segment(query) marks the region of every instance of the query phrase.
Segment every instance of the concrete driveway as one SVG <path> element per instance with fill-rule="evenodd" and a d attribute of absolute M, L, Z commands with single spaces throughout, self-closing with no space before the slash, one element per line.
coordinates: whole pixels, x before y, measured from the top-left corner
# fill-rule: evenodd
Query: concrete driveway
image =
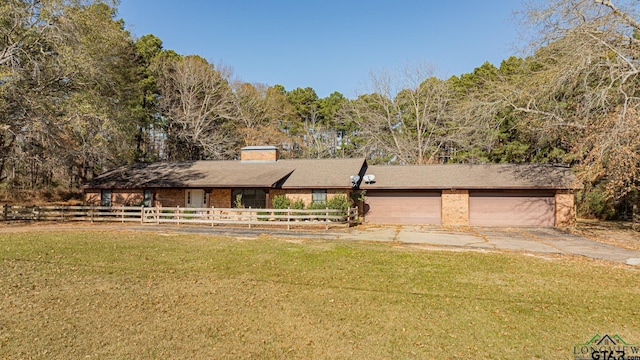
<path fill-rule="evenodd" d="M 514 251 L 526 253 L 571 255 L 640 266 L 640 252 L 598 242 L 554 228 L 514 228 L 480 227 L 406 226 L 361 226 L 346 230 L 314 231 L 296 231 L 237 228 L 215 228 L 184 226 L 182 227 L 167 227 L 167 231 L 178 232 L 215 234 L 236 237 L 255 237 L 261 234 L 267 234 L 281 238 L 299 238 L 356 241 L 393 242 L 430 248 L 472 250 Z M 135 227 L 149 229 L 148 225 Z M 152 224 L 151 228 L 159 229 Z"/>
<path fill-rule="evenodd" d="M 360 240 L 391 241 L 406 244 L 424 245 L 430 247 L 447 247 L 477 250 L 505 250 L 529 253 L 573 255 L 640 266 L 640 251 L 626 249 L 594 241 L 587 238 L 565 232 L 555 228 L 504 228 L 482 227 L 451 227 L 429 226 L 400 226 L 396 227 L 372 227 L 352 230 L 337 238 L 348 240 Z"/>

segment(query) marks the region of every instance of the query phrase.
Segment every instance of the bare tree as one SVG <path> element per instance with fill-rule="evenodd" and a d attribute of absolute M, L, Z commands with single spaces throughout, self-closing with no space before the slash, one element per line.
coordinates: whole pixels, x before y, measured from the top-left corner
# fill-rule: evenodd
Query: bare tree
<path fill-rule="evenodd" d="M 382 162 L 393 162 L 403 164 L 423 164 L 445 162 L 449 160 L 448 156 L 442 156 L 455 148 L 467 148 L 488 140 L 483 136 L 476 136 L 473 141 L 469 141 L 470 137 L 481 133 L 482 120 L 471 115 L 479 113 L 480 106 L 461 103 L 461 96 L 455 90 L 450 82 L 436 78 L 434 68 L 424 66 L 413 69 L 408 67 L 398 75 L 393 75 L 387 72 L 372 74 L 372 93 L 360 96 L 357 100 L 350 102 L 343 116 L 350 117 L 358 124 L 363 148 L 366 155 Z"/>
<path fill-rule="evenodd" d="M 569 143 L 572 151 L 580 163 L 578 167 L 583 178 L 586 182 L 605 181 L 612 196 L 622 196 L 635 189 L 640 178 L 640 130 L 638 116 L 640 109 L 640 94 L 637 89 L 640 84 L 640 45 L 637 1 L 585 0 L 556 0 L 542 3 L 528 9 L 526 18 L 538 36 L 532 43 L 537 50 L 531 60 L 534 71 L 531 77 L 520 83 L 512 83 L 507 102 L 516 110 L 524 115 L 530 127 L 544 135 L 553 135 Z"/>
<path fill-rule="evenodd" d="M 196 56 L 188 56 L 183 58 L 169 59 L 162 65 L 160 74 L 159 85 L 161 96 L 159 103 L 162 113 L 166 120 L 169 145 L 169 158 L 174 160 L 181 159 L 189 160 L 208 159 L 224 159 L 234 157 L 237 139 L 234 130 L 233 122 L 236 118 L 234 99 L 233 93 L 224 74 L 217 70 L 205 60 Z"/>

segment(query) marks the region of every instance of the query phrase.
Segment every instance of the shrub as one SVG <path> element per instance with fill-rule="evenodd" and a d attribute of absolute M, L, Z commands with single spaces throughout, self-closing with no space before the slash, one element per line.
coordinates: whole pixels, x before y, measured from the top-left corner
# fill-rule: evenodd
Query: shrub
<path fill-rule="evenodd" d="M 274 209 L 286 209 L 290 207 L 291 207 L 291 200 L 287 197 L 284 195 L 278 195 L 274 197 L 272 201 L 272 205 Z"/>
<path fill-rule="evenodd" d="M 292 209 L 301 210 L 305 209 L 305 204 L 303 200 L 302 199 L 298 199 L 291 203 L 291 207 Z"/>
<path fill-rule="evenodd" d="M 268 212 L 260 211 L 256 213 L 257 215 L 257 220 L 260 221 L 269 221 L 269 219 L 270 213 Z"/>
<path fill-rule="evenodd" d="M 340 194 L 333 197 L 328 200 L 326 204 L 326 207 L 333 209 L 348 210 L 351 206 L 351 202 L 349 198 L 345 195 Z"/>
<path fill-rule="evenodd" d="M 274 209 L 286 209 L 290 208 L 291 204 L 291 200 L 287 197 L 284 195 L 278 195 L 274 197 L 272 201 L 272 205 Z M 286 215 L 286 212 L 274 212 L 274 215 Z"/>
<path fill-rule="evenodd" d="M 242 199 L 242 194 L 237 194 L 235 198 L 234 204 L 236 208 L 244 208 L 243 202 Z"/>
<path fill-rule="evenodd" d="M 320 202 L 315 202 L 317 203 L 312 203 L 307 206 L 307 209 L 312 210 L 317 210 L 329 208 L 328 203 Z"/>

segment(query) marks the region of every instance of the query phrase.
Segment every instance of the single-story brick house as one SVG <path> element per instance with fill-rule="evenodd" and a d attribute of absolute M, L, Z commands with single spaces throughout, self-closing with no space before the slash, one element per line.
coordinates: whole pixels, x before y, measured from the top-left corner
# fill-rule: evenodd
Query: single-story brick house
<path fill-rule="evenodd" d="M 204 207 L 231 208 L 240 205 L 236 202 L 240 196 L 242 206 L 254 208 L 271 208 L 273 197 L 284 194 L 293 200 L 302 199 L 307 205 L 313 202 L 323 202 L 338 194 L 350 195 L 353 189 L 351 175 L 363 176 L 366 169 L 366 159 L 277 159 L 277 148 L 271 146 L 265 147 L 243 147 L 240 161 L 204 161 L 147 163 L 121 167 L 99 175 L 84 187 L 86 204 L 97 205 L 134 205 L 200 208 Z"/>
<path fill-rule="evenodd" d="M 357 204 L 362 208 L 365 222 L 371 224 L 415 224 L 537 226 L 570 226 L 575 218 L 573 191 L 581 187 L 569 168 L 556 166 L 499 164 L 479 165 L 368 166 L 366 159 L 278 159 L 277 148 L 270 146 L 242 148 L 241 161 L 214 161 L 168 162 L 124 166 L 99 175 L 84 188 L 87 205 L 131 205 L 229 208 L 239 206 L 238 199 L 243 207 L 270 208 L 275 195 L 285 195 L 293 200 L 301 199 L 307 204 L 322 202 L 338 194 L 350 195 L 356 192 L 365 194 L 363 203 Z"/>

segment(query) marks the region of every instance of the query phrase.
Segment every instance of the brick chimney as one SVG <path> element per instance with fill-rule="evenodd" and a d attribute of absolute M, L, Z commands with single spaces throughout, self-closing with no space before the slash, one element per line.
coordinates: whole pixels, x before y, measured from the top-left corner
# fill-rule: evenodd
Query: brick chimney
<path fill-rule="evenodd" d="M 274 146 L 248 146 L 241 149 L 241 162 L 276 162 L 278 159 L 278 149 Z"/>

